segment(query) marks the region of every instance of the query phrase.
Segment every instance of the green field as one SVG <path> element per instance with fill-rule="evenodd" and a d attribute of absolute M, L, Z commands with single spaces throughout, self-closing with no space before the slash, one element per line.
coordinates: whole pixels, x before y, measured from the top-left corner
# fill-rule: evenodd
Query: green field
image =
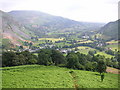
<path fill-rule="evenodd" d="M 96 50 L 96 49 L 85 46 L 80 46 L 76 48 L 80 49 L 78 50 L 80 53 L 89 54 L 87 53 L 91 50 Z"/>
<path fill-rule="evenodd" d="M 117 74 L 113 74 L 107 73 L 105 74 L 105 78 L 103 82 L 101 82 L 100 78 L 99 73 L 95 72 L 85 71 L 80 70 L 76 70 L 64 68 L 53 66 L 34 65 L 24 65 L 22 66 L 6 67 L 2 68 L 2 87 L 5 88 L 75 88 L 76 85 L 78 89 L 79 88 L 118 88 L 118 76 Z M 71 74 L 70 71 L 74 71 L 73 72 L 74 75 Z"/>
<path fill-rule="evenodd" d="M 108 45 L 105 47 L 110 48 L 114 51 L 117 50 L 119 50 L 119 45 L 117 44 L 113 45 Z"/>
<path fill-rule="evenodd" d="M 94 55 L 101 54 L 99 55 L 103 55 L 107 58 L 110 58 L 114 56 L 104 53 L 106 52 L 101 52 L 98 50 L 90 47 L 84 46 L 80 46 L 76 48 L 80 49 L 78 50 L 79 52 L 84 54 L 88 54 L 88 53 L 91 49 L 92 51 L 96 50 L 98 52 Z"/>
<path fill-rule="evenodd" d="M 76 40 L 80 42 L 78 43 L 93 43 L 93 41 L 89 40 Z"/>
<path fill-rule="evenodd" d="M 104 52 L 97 51 L 97 54 L 94 54 L 97 55 L 98 54 L 106 56 L 104 57 L 106 58 L 110 58 L 115 57 L 109 54 L 107 54 Z"/>
<path fill-rule="evenodd" d="M 118 41 L 112 40 L 106 43 L 113 44 L 118 43 Z"/>

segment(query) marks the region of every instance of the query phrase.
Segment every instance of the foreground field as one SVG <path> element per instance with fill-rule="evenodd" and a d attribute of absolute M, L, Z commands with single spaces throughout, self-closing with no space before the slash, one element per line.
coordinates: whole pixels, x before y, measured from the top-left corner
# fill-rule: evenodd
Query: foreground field
<path fill-rule="evenodd" d="M 24 65 L 22 66 L 8 67 L 4 67 L 2 71 L 3 71 L 2 76 L 3 74 L 2 81 L 2 87 L 5 88 L 118 88 L 118 74 L 113 74 L 107 73 L 105 74 L 105 78 L 103 82 L 101 82 L 99 73 L 95 72 L 85 71 L 80 70 L 76 70 L 64 68 L 54 66 L 50 66 L 34 65 Z M 70 73 L 70 71 L 73 71 L 73 74 Z"/>

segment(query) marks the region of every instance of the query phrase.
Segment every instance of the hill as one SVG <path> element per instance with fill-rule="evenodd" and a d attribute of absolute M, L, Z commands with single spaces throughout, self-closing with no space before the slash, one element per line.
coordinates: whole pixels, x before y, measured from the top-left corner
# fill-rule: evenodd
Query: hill
<path fill-rule="evenodd" d="M 29 11 L 25 10 L 27 11 L 23 10 L 24 11 L 20 10 L 22 11 L 12 11 L 8 13 L 11 14 L 13 16 L 20 22 L 29 29 L 35 33 L 35 34 L 40 36 L 46 34 L 44 33 L 53 32 L 58 32 L 73 31 L 81 31 L 92 30 L 100 28 L 103 24 L 96 23 L 92 23 L 80 22 L 72 20 L 58 16 L 54 16 L 49 14 L 38 11 Z"/>
<path fill-rule="evenodd" d="M 107 24 L 100 29 L 100 33 L 102 34 L 102 38 L 106 40 L 118 40 L 118 38 L 120 30 L 120 20 L 118 20 L 114 22 L 111 22 Z M 119 39 L 120 39 L 120 38 L 119 37 Z"/>
<path fill-rule="evenodd" d="M 12 16 L 5 12 L 1 11 L 0 12 L 1 14 L 0 18 L 1 20 L 0 21 L 2 21 L 2 33 L 1 33 L 3 37 L 3 43 L 4 47 L 11 46 L 9 47 L 20 46 L 21 44 L 20 40 L 21 41 L 22 41 L 30 39 L 31 35 L 30 35 L 28 30 L 21 24 L 12 17 Z"/>
<path fill-rule="evenodd" d="M 118 88 L 118 74 L 113 74 L 107 73 L 105 74 L 105 78 L 103 82 L 101 82 L 99 73 L 95 72 L 85 71 L 80 70 L 76 70 L 64 68 L 53 66 L 34 65 L 33 65 L 23 65 L 23 66 L 5 67 L 2 68 L 2 87 L 5 88 L 77 88 L 75 89 L 80 88 Z"/>

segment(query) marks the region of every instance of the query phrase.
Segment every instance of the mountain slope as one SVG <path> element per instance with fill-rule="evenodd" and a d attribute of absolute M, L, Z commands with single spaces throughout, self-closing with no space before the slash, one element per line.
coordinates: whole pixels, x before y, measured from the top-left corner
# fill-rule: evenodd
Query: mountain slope
<path fill-rule="evenodd" d="M 18 45 L 16 46 L 20 46 L 21 45 L 20 41 L 23 41 L 27 39 L 30 39 L 30 35 L 26 34 L 25 31 L 26 31 L 25 27 L 22 26 L 24 25 L 22 25 L 18 22 L 11 16 L 9 14 L 2 11 L 0 11 L 1 15 L 1 18 L 0 19 L 3 19 L 1 20 L 2 22 L 2 33 L 1 33 L 3 37 L 3 43 L 4 41 L 4 40 L 9 41 L 10 45 L 14 46 Z"/>
<path fill-rule="evenodd" d="M 95 23 L 91 25 L 85 23 L 76 21 L 61 17 L 57 16 L 50 15 L 42 12 L 36 11 L 26 11 L 22 10 L 24 11 L 12 11 L 8 13 L 11 14 L 13 16 L 24 25 L 32 31 L 38 35 L 38 33 L 41 34 L 39 33 L 53 32 L 57 32 L 55 31 L 59 32 L 72 31 L 82 31 L 89 30 L 94 28 L 95 30 L 94 26 L 96 26 L 96 28 L 98 28 L 104 24 L 98 24 L 96 25 Z"/>
<path fill-rule="evenodd" d="M 118 20 L 114 22 L 111 22 L 107 24 L 103 27 L 100 29 L 100 33 L 102 34 L 103 38 L 103 39 L 110 40 L 118 39 L 120 28 L 120 20 Z M 119 39 L 120 39 L 120 38 L 119 37 Z"/>

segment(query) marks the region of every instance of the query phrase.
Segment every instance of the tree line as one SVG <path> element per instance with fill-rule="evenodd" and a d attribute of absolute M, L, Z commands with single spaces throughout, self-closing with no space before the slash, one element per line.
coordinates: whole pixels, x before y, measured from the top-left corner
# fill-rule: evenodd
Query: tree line
<path fill-rule="evenodd" d="M 105 57 L 101 55 L 97 54 L 99 55 L 89 54 L 83 54 L 78 52 L 76 53 L 73 51 L 68 53 L 66 56 L 61 53 L 60 51 L 53 49 L 42 49 L 38 51 L 37 52 L 38 56 L 34 55 L 34 53 L 30 53 L 29 51 L 17 52 L 7 51 L 9 52 L 3 52 L 2 57 L 2 65 L 3 67 L 10 66 L 26 65 L 31 64 L 36 64 L 50 66 L 48 65 L 53 65 L 57 66 L 70 68 L 75 69 L 81 70 L 94 71 L 99 71 L 100 73 L 105 72 L 106 68 L 106 66 L 110 66 L 108 65 L 112 63 L 108 62 L 110 61 L 108 60 L 113 61 L 109 59 L 105 59 Z M 118 62 L 120 62 L 119 57 L 120 56 L 117 56 Z M 117 68 L 119 68 L 118 63 L 116 67 Z M 118 54 L 120 54 L 119 52 Z M 113 59 L 114 61 L 114 58 Z"/>

